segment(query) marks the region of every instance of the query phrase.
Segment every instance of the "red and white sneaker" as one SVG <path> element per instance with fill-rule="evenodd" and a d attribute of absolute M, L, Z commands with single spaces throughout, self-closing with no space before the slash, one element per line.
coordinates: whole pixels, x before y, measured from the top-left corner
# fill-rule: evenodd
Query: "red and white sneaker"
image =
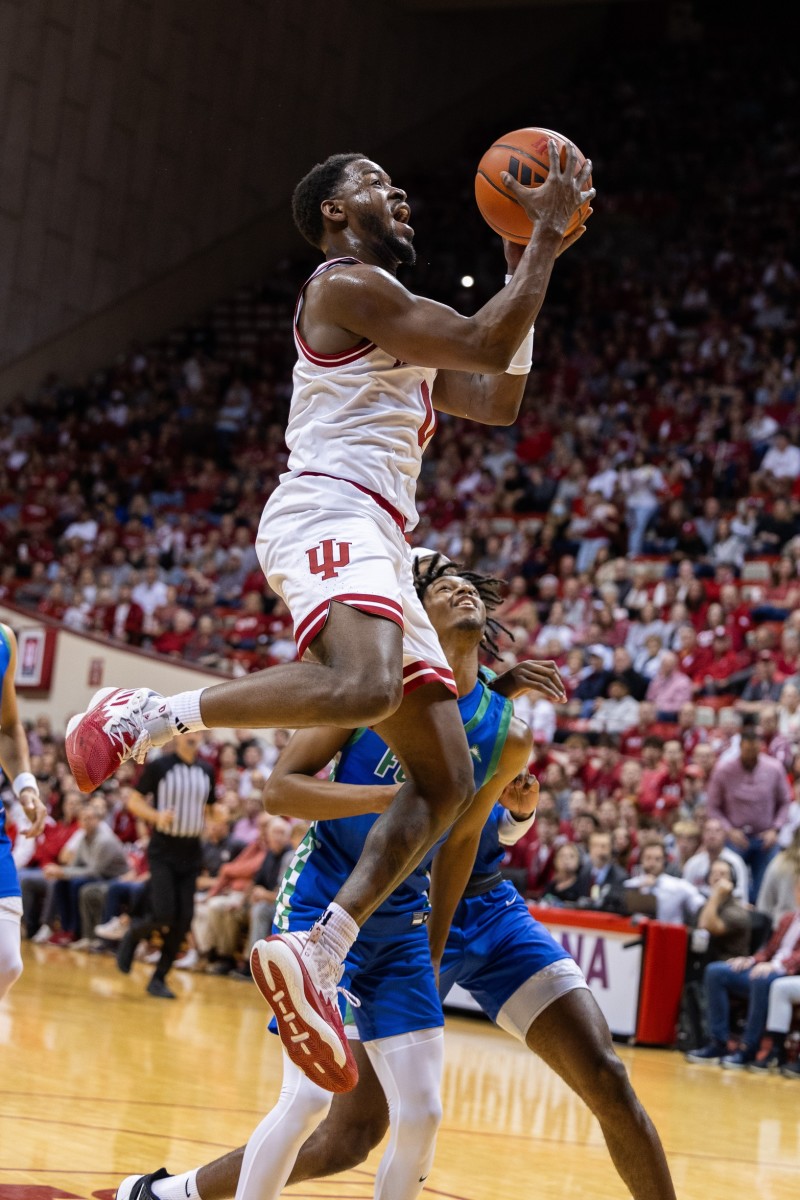
<path fill-rule="evenodd" d="M 121 764 L 131 758 L 141 764 L 152 747 L 162 745 L 174 735 L 162 696 L 148 689 L 104 688 L 94 695 L 86 712 L 74 716 L 68 723 L 65 742 L 66 755 L 73 775 L 81 791 L 87 793 L 92 791 L 113 774 Z"/>
<path fill-rule="evenodd" d="M 250 959 L 253 978 L 260 992 L 274 1012 L 284 1050 L 292 1061 L 319 1087 L 334 1092 L 344 1092 L 352 1089 L 358 1081 L 358 1068 L 349 1046 L 338 1006 L 338 982 L 345 968 L 320 942 L 321 928 L 316 925 L 311 931 L 277 935 L 255 942 Z"/>

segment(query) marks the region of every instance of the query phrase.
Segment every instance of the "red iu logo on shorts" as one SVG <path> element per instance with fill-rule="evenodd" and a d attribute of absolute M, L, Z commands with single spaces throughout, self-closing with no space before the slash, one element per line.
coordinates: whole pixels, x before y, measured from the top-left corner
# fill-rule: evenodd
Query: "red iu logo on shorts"
<path fill-rule="evenodd" d="M 324 580 L 337 576 L 339 570 L 349 565 L 350 561 L 350 549 L 351 543 L 343 542 L 336 542 L 332 539 L 324 539 L 319 545 L 306 550 L 309 562 L 310 573 L 321 575 Z"/>

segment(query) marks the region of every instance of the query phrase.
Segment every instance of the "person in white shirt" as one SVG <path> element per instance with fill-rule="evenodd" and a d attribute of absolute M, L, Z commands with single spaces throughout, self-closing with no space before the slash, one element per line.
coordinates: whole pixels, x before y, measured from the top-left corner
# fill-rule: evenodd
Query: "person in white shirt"
<path fill-rule="evenodd" d="M 150 632 L 153 620 L 153 616 L 157 608 L 164 606 L 168 600 L 168 589 L 166 584 L 159 576 L 159 568 L 154 565 L 148 565 L 145 569 L 144 578 L 132 588 L 131 599 L 141 607 L 144 613 L 145 631 Z"/>
<path fill-rule="evenodd" d="M 515 715 L 527 724 L 536 739 L 551 745 L 555 738 L 557 720 L 555 707 L 551 702 L 542 698 L 533 700 L 529 693 L 523 693 L 520 697 L 515 697 L 513 702 Z"/>
<path fill-rule="evenodd" d="M 603 731 L 613 735 L 623 733 L 637 725 L 639 721 L 639 703 L 630 695 L 627 682 L 624 677 L 614 676 L 608 685 L 609 697 L 598 699 L 596 712 L 591 720 L 591 728 Z"/>
<path fill-rule="evenodd" d="M 656 897 L 656 914 L 659 921 L 677 924 L 690 924 L 705 904 L 705 898 L 699 890 L 685 879 L 680 879 L 665 873 L 666 861 L 666 851 L 661 843 L 656 842 L 644 847 L 641 857 L 641 874 L 624 882 L 624 886 Z"/>
<path fill-rule="evenodd" d="M 760 465 L 760 473 L 766 476 L 771 476 L 774 481 L 792 480 L 800 476 L 800 449 L 791 443 L 787 433 L 783 430 L 778 430 L 773 440 L 773 444 L 764 457 Z"/>
<path fill-rule="evenodd" d="M 707 879 L 712 862 L 720 859 L 731 865 L 734 875 L 734 897 L 742 901 L 746 901 L 749 893 L 749 874 L 747 866 L 739 854 L 726 846 L 727 831 L 719 818 L 709 817 L 703 824 L 701 849 L 688 859 L 683 868 L 682 877 L 702 892 L 706 888 Z"/>
<path fill-rule="evenodd" d="M 660 499 L 666 488 L 665 480 L 659 468 L 647 462 L 641 450 L 636 456 L 632 467 L 622 471 L 620 482 L 626 497 L 627 519 L 629 532 L 628 553 L 629 557 L 637 557 L 641 552 L 647 526 L 659 507 Z"/>

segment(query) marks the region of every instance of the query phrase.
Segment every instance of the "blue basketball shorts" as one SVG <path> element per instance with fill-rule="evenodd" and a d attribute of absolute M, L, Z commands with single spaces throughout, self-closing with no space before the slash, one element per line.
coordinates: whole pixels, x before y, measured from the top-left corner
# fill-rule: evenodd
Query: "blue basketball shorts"
<path fill-rule="evenodd" d="M 542 924 L 532 918 L 524 901 L 510 882 L 504 881 L 484 894 L 461 901 L 454 918 L 441 965 L 439 990 L 442 1001 L 456 983 L 469 992 L 487 1015 L 501 1027 L 524 1042 L 530 1027 L 543 1010 L 568 991 L 588 987 L 580 968 Z"/>
<path fill-rule="evenodd" d="M 345 970 L 339 985 L 361 1002 L 359 1007 L 349 1005 L 340 994 L 340 1005 L 348 1036 L 366 1042 L 444 1025 L 444 1018 L 432 968 L 427 931 L 424 925 L 412 927 L 401 918 L 392 917 L 386 919 L 378 918 L 374 929 L 369 929 L 374 917 L 367 921 L 345 960 Z M 290 932 L 296 932 L 311 928 L 318 916 L 306 919 L 292 914 L 289 921 Z"/>

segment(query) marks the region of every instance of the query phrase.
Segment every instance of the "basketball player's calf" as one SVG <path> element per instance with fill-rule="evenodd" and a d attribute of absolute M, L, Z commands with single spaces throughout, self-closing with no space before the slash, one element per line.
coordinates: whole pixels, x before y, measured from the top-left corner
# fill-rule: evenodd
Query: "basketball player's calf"
<path fill-rule="evenodd" d="M 538 1016 L 528 1031 L 525 1043 L 576 1092 L 597 1118 L 616 1170 L 636 1200 L 675 1200 L 675 1192 L 665 1154 L 656 1129 L 634 1091 L 623 1064 L 615 1053 L 606 1021 L 589 989 L 576 989 L 558 998 Z"/>
<path fill-rule="evenodd" d="M 410 873 L 471 800 L 474 789 L 472 763 L 458 707 L 444 684 L 430 683 L 409 694 L 396 714 L 377 730 L 402 764 L 408 780 L 371 829 L 358 864 L 316 926 L 307 934 L 278 934 L 255 944 L 251 956 L 253 979 L 276 1016 L 283 1045 L 290 1059 L 317 1084 L 332 1091 L 347 1091 L 359 1077 L 340 1017 L 336 989 L 343 970 L 342 965 L 364 922 Z"/>

